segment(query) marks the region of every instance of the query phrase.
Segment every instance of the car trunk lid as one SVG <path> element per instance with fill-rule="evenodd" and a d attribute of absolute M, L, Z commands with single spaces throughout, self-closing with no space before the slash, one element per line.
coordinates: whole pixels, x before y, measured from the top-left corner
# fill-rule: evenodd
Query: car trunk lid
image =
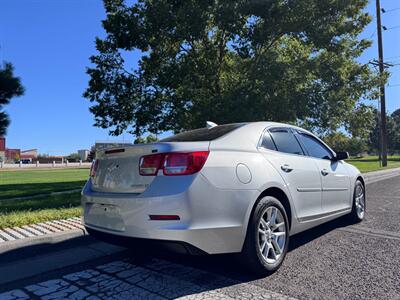
<path fill-rule="evenodd" d="M 140 144 L 119 148 L 115 148 L 102 151 L 97 154 L 98 165 L 94 177 L 92 177 L 92 189 L 97 192 L 114 193 L 143 193 L 156 177 L 154 176 L 141 176 L 139 173 L 139 166 L 140 158 L 145 155 L 160 153 L 174 152 L 207 151 L 209 147 L 209 142 L 160 142 L 158 143 Z"/>

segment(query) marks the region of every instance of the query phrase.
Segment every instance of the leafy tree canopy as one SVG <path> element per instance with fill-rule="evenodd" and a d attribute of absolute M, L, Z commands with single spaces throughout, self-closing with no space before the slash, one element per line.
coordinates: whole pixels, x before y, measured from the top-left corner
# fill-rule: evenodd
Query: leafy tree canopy
<path fill-rule="evenodd" d="M 355 61 L 372 42 L 357 37 L 372 19 L 364 10 L 368 0 L 343 1 L 339 0 L 267 0 L 261 1 L 237 0 L 233 1 L 201 0 L 178 1 L 174 0 L 140 0 L 134 4 L 119 0 L 104 0 L 107 17 L 102 23 L 107 34 L 104 39 L 97 38 L 96 43 L 98 53 L 90 58 L 94 66 L 86 70 L 90 76 L 89 85 L 84 95 L 93 103 L 90 109 L 94 116 L 96 126 L 110 129 L 111 134 L 120 135 L 124 130 L 140 136 L 145 132 L 157 133 L 168 130 L 178 131 L 204 126 L 206 120 L 222 123 L 268 120 L 296 123 L 325 134 L 344 126 L 349 128 L 365 115 L 372 117 L 366 106 L 360 106 L 360 100 L 375 98 L 379 77 L 367 66 Z M 132 61 L 133 54 L 141 53 L 140 62 Z"/>
<path fill-rule="evenodd" d="M 386 115 L 387 126 L 387 130 L 388 150 L 389 154 L 400 153 L 400 108 L 391 114 Z M 375 109 L 373 113 L 374 116 L 372 129 L 369 134 L 368 145 L 371 151 L 379 152 L 380 144 L 380 131 L 381 117 L 379 112 Z"/>
<path fill-rule="evenodd" d="M 157 140 L 159 139 L 155 136 L 150 134 L 149 136 L 148 134 L 148 136 L 144 138 L 142 137 L 138 137 L 134 140 L 134 144 L 138 144 L 151 143 L 159 141 Z"/>
<path fill-rule="evenodd" d="M 359 137 L 350 137 L 346 135 L 342 132 L 334 132 L 324 137 L 324 141 L 331 147 L 336 151 L 347 151 L 352 156 L 356 156 L 364 153 L 367 149 L 366 140 Z"/>
<path fill-rule="evenodd" d="M 5 135 L 8 126 L 10 122 L 9 118 L 6 112 L 3 111 L 3 106 L 9 104 L 12 98 L 23 95 L 24 89 L 21 83 L 19 78 L 14 76 L 13 71 L 13 67 L 11 63 L 5 63 L 2 65 L 0 65 L 0 136 Z"/>

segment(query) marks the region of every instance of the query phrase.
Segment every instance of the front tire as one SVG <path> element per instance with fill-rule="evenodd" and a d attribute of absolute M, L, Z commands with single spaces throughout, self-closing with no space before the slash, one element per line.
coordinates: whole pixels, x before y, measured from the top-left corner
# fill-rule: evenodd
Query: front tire
<path fill-rule="evenodd" d="M 280 267 L 287 253 L 289 241 L 289 224 L 286 212 L 279 200 L 271 196 L 266 196 L 259 201 L 250 219 L 245 242 L 242 253 L 242 259 L 245 265 L 251 269 L 255 273 L 264 275 L 272 273 Z"/>
<path fill-rule="evenodd" d="M 349 216 L 351 222 L 354 223 L 358 223 L 362 221 L 365 217 L 366 202 L 365 189 L 364 185 L 363 184 L 360 180 L 357 180 L 355 184 L 353 199 L 352 211 L 351 212 Z"/>

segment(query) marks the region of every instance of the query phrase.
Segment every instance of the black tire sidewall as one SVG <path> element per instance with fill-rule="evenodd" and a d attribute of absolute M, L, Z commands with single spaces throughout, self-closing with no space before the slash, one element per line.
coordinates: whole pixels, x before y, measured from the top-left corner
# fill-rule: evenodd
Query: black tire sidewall
<path fill-rule="evenodd" d="M 253 269 L 258 273 L 271 273 L 275 271 L 279 268 L 283 261 L 286 255 L 288 249 L 289 241 L 289 224 L 287 214 L 284 207 L 279 200 L 271 196 L 267 196 L 260 199 L 255 208 L 249 223 L 245 245 L 245 249 L 244 253 L 246 257 L 245 259 L 249 261 Z M 258 248 L 258 224 L 263 212 L 269 207 L 276 207 L 281 213 L 284 219 L 285 223 L 285 227 L 286 237 L 285 246 L 281 255 L 279 259 L 276 263 L 272 264 L 268 264 L 262 256 Z"/>

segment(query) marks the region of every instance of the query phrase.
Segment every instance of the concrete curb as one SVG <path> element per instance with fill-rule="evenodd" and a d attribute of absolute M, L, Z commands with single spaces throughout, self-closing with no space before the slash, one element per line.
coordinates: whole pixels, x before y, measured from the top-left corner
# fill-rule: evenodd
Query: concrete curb
<path fill-rule="evenodd" d="M 107 257 L 107 256 L 117 254 L 126 249 L 120 247 L 98 241 L 90 237 L 84 227 L 80 227 L 34 236 L 11 240 L 0 243 L 0 287 L 14 281 L 24 280 L 33 276 L 38 276 L 43 273 L 50 272 L 72 266 Z M 56 224 L 37 223 L 47 225 L 50 230 L 51 225 L 57 225 L 60 230 L 66 228 L 61 228 L 62 221 L 52 221 Z"/>
<path fill-rule="evenodd" d="M 72 229 L 71 230 L 53 233 L 16 240 L 4 242 L 0 244 L 0 255 L 10 251 L 20 249 L 25 247 L 46 245 L 46 246 L 58 243 L 83 236 L 88 235 L 85 229 Z"/>
<path fill-rule="evenodd" d="M 18 259 L 14 259 L 0 264 L 0 291 L 3 287 L 7 287 L 9 283 L 23 280 L 46 273 L 89 262 L 95 260 L 104 258 L 111 255 L 117 255 L 126 249 L 101 242 L 86 241 L 81 245 L 75 245 L 51 251 L 42 251 L 42 253 L 34 255 L 23 253 L 19 255 Z M 71 238 L 70 235 L 68 239 L 64 234 L 63 238 L 66 240 Z M 90 239 L 88 235 L 84 238 Z M 70 244 L 73 244 L 72 239 Z"/>
<path fill-rule="evenodd" d="M 381 170 L 372 172 L 364 173 L 363 174 L 364 179 L 366 183 L 367 184 L 376 182 L 390 178 L 395 177 L 400 175 L 400 168 L 392 168 L 394 169 Z"/>

